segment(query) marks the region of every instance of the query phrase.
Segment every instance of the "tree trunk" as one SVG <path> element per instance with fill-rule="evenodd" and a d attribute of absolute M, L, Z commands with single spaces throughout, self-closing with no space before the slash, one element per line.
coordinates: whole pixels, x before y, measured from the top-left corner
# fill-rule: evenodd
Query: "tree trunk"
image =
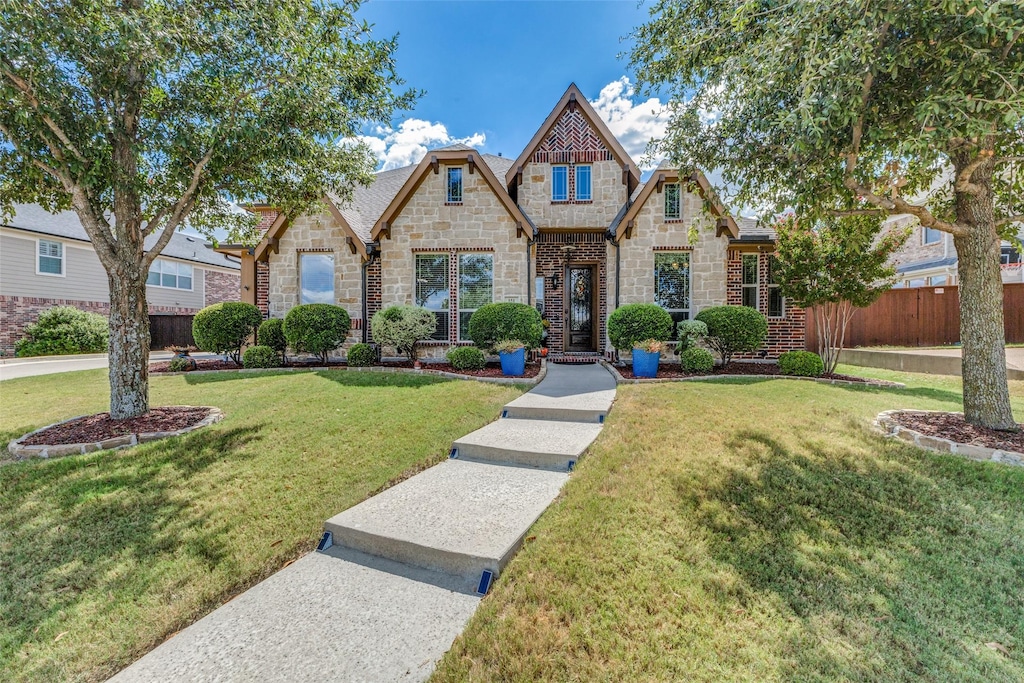
<path fill-rule="evenodd" d="M 972 182 L 983 189 L 980 194 L 956 193 L 957 224 L 967 228 L 967 233 L 953 236 L 958 258 L 959 291 L 960 303 L 964 415 L 969 423 L 988 428 L 1013 431 L 1018 428 L 1011 412 L 1005 354 L 1005 339 L 1003 309 L 1003 289 L 1000 265 L 1000 238 L 995 227 L 991 187 L 992 165 L 988 162 L 975 172 Z M 958 174 L 966 160 L 955 157 L 956 170 Z"/>
<path fill-rule="evenodd" d="M 110 292 L 109 347 L 110 415 L 115 419 L 125 419 L 140 416 L 148 412 L 148 374 L 150 335 L 145 278 L 137 273 L 130 277 L 110 271 L 108 275 Z"/>

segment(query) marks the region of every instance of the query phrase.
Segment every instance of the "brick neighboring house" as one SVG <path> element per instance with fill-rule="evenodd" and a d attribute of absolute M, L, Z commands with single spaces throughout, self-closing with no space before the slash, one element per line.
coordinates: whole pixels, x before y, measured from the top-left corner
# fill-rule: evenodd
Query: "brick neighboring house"
<path fill-rule="evenodd" d="M 53 215 L 37 205 L 16 205 L 14 217 L 0 225 L 0 352 L 9 355 L 28 324 L 35 322 L 40 312 L 57 305 L 70 305 L 79 309 L 109 315 L 109 293 L 107 275 L 75 213 L 67 210 Z M 199 237 L 177 232 L 151 267 L 147 298 L 150 315 L 191 315 L 208 305 L 222 301 L 237 301 L 239 297 L 240 265 L 238 259 L 215 252 Z"/>
<path fill-rule="evenodd" d="M 461 144 L 430 151 L 419 164 L 378 173 L 370 186 L 357 188 L 350 204 L 327 196 L 323 213 L 289 218 L 264 205 L 251 208 L 262 215 L 265 234 L 259 246 L 222 245 L 221 250 L 242 258 L 242 299 L 258 304 L 267 316 L 281 318 L 296 304 L 320 301 L 344 306 L 355 322 L 348 343 L 373 340 L 365 323 L 377 310 L 392 304 L 419 304 L 436 312 L 439 329 L 424 355 L 441 356 L 451 345 L 466 344 L 468 318 L 483 301 L 523 302 L 537 307 L 550 323 L 547 344 L 553 353 L 613 354 L 606 332 L 607 314 L 625 303 L 657 302 L 677 320 L 691 318 L 704 307 L 728 303 L 753 305 L 769 317 L 770 336 L 765 349 L 754 356 L 769 357 L 804 346 L 804 311 L 786 304 L 771 280 L 775 236 L 750 220 L 730 218 L 699 171 L 686 177 L 663 165 L 644 184 L 637 166 L 575 85 L 570 86 L 517 159 L 484 154 Z"/>

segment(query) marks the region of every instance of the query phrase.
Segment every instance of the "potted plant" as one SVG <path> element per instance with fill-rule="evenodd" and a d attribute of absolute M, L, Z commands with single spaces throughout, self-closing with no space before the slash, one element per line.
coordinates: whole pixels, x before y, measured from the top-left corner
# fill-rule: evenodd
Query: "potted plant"
<path fill-rule="evenodd" d="M 497 343 L 494 347 L 499 355 L 503 374 L 509 376 L 522 376 L 525 372 L 525 344 L 518 340 L 504 340 Z"/>
<path fill-rule="evenodd" d="M 642 377 L 653 377 L 656 373 L 661 350 L 661 344 L 654 353 L 653 372 L 649 369 L 651 364 L 650 355 L 643 348 L 653 342 L 664 342 L 670 338 L 673 330 L 674 323 L 670 314 L 656 304 L 642 303 L 626 304 L 613 311 L 608 320 L 608 333 L 610 342 L 619 351 L 631 349 L 634 375 Z M 651 374 L 642 374 L 645 370 Z"/>
<path fill-rule="evenodd" d="M 664 343 L 656 339 L 648 339 L 643 341 L 635 343 L 632 352 L 633 375 L 637 377 L 647 377 L 651 378 L 656 377 L 659 365 L 661 353 L 664 348 Z"/>

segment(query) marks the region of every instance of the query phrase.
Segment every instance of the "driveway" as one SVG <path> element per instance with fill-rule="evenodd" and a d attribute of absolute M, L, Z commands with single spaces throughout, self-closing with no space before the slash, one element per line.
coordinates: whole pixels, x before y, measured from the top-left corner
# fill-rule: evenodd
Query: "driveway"
<path fill-rule="evenodd" d="M 91 354 L 89 355 L 16 358 L 6 358 L 0 359 L 0 381 L 17 378 L 83 370 L 108 368 L 108 354 Z M 170 352 L 152 352 L 150 356 L 151 361 L 166 360 L 173 356 Z M 212 357 L 220 357 L 215 354 L 194 354 L 195 358 Z"/>

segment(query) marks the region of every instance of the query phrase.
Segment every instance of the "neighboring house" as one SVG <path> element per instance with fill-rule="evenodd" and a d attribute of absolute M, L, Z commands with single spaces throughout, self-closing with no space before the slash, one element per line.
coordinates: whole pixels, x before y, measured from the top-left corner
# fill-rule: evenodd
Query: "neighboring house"
<path fill-rule="evenodd" d="M 109 291 L 107 275 L 75 213 L 67 210 L 53 215 L 37 205 L 15 205 L 15 217 L 0 224 L 0 351 L 9 355 L 26 325 L 35 321 L 39 313 L 53 306 L 66 305 L 105 315 L 109 315 Z M 216 252 L 199 237 L 176 233 L 150 269 L 147 297 L 150 315 L 190 315 L 211 303 L 239 300 L 239 260 Z"/>
<path fill-rule="evenodd" d="M 660 166 L 645 184 L 636 165 L 575 85 L 571 85 L 517 159 L 488 155 L 461 144 L 430 151 L 418 165 L 378 173 L 370 186 L 357 188 L 349 204 L 327 196 L 323 213 L 290 219 L 267 206 L 251 207 L 262 216 L 265 236 L 255 249 L 223 244 L 220 250 L 242 258 L 242 298 L 260 306 L 266 316 L 282 318 L 293 305 L 326 301 L 345 307 L 355 322 L 349 342 L 373 340 L 365 323 L 379 309 L 394 304 L 416 304 L 434 311 L 439 323 L 426 355 L 440 356 L 449 346 L 468 343 L 467 325 L 472 312 L 486 302 L 520 302 L 536 306 L 550 323 L 547 343 L 553 353 L 611 354 L 605 325 L 610 311 L 626 303 L 655 302 L 666 308 L 677 321 L 691 318 L 705 307 L 726 303 L 752 305 L 769 317 L 770 336 L 764 351 L 754 356 L 771 356 L 804 346 L 804 312 L 786 304 L 772 278 L 773 234 L 729 217 L 700 172 L 683 177 L 674 169 Z"/>
<path fill-rule="evenodd" d="M 886 223 L 894 228 L 912 226 L 912 231 L 906 243 L 893 257 L 897 270 L 896 288 L 958 285 L 958 258 L 952 235 L 932 228 L 924 228 L 913 216 L 901 215 L 890 218 Z M 1001 244 L 1002 278 L 1004 283 L 1024 282 L 1021 265 L 1021 255 L 1008 241 Z"/>

